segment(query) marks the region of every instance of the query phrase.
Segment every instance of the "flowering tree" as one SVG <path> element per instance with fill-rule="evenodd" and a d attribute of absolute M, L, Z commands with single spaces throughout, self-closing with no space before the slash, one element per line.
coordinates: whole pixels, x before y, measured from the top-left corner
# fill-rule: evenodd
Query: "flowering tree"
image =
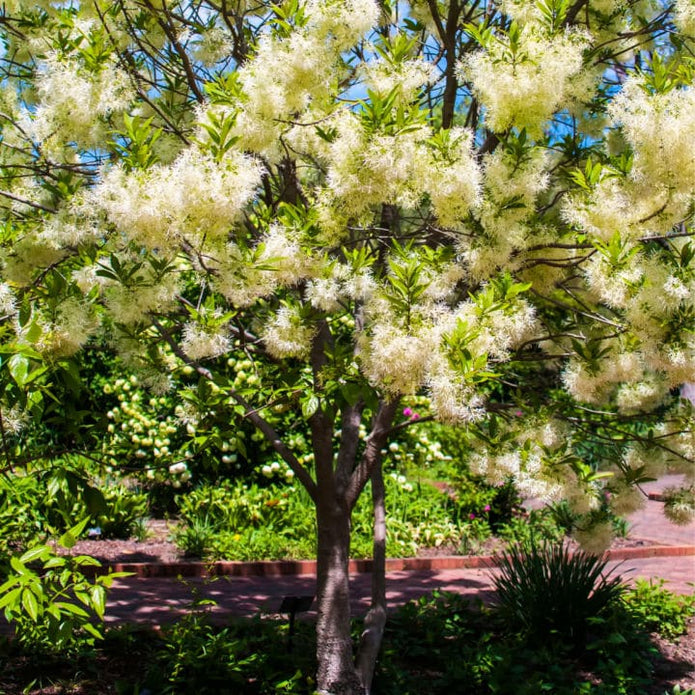
<path fill-rule="evenodd" d="M 385 619 L 382 454 L 393 431 L 411 424 L 408 396 L 427 394 L 433 418 L 467 426 L 481 441 L 469 465 L 493 482 L 513 478 L 521 491 L 551 500 L 565 496 L 585 518 L 580 535 L 605 541 L 607 499 L 620 512 L 639 502 L 634 486 L 672 464 L 694 475 L 695 437 L 689 427 L 689 404 L 676 398 L 678 386 L 695 378 L 695 247 L 690 240 L 695 174 L 695 90 L 691 89 L 695 7 L 691 0 L 558 0 L 444 1 L 291 0 L 273 5 L 262 0 L 71 0 L 67 2 L 7 0 L 0 18 L 3 31 L 0 164 L 3 173 L 2 282 L 0 289 L 5 384 L 3 433 L 42 408 L 41 376 L 62 365 L 94 337 L 107 338 L 153 390 L 166 390 L 172 370 L 195 368 L 201 378 L 197 396 L 179 409 L 180 421 L 192 434 L 206 410 L 248 420 L 270 443 L 315 501 L 318 533 L 318 686 L 321 693 L 368 692 Z M 370 479 L 375 511 L 374 596 L 356 661 L 350 638 L 348 583 L 351 509 Z M 288 407 L 309 426 L 312 452 L 301 460 L 293 454 L 273 412 Z M 592 437 L 610 454 L 614 475 L 604 479 L 581 455 Z M 234 354 L 254 373 L 243 386 L 222 366 Z M 672 516 L 687 519 L 693 503 L 681 495 Z"/>

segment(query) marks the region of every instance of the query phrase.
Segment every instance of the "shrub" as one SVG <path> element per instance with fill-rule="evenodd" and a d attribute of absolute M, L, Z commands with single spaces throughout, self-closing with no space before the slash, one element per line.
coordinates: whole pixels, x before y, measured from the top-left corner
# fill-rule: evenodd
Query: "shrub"
<path fill-rule="evenodd" d="M 93 517 L 91 523 L 99 527 L 104 538 L 113 538 L 126 539 L 135 534 L 139 522 L 147 515 L 148 503 L 146 494 L 131 490 L 122 485 L 108 487 L 104 492 L 104 512 Z"/>
<path fill-rule="evenodd" d="M 0 588 L 0 609 L 4 609 L 5 618 L 14 626 L 17 641 L 26 651 L 50 654 L 76 652 L 102 638 L 100 627 L 104 614 L 107 589 L 115 578 L 124 577 L 127 573 L 112 573 L 89 580 L 82 571 L 88 567 L 99 567 L 99 562 L 88 556 L 67 557 L 58 555 L 48 546 L 36 546 L 21 556 L 10 558 L 11 572 Z M 66 548 L 72 547 L 86 526 L 86 519 L 59 538 L 59 544 Z"/>
<path fill-rule="evenodd" d="M 646 630 L 650 632 L 655 632 L 667 639 L 673 640 L 686 632 L 689 618 L 695 615 L 695 596 L 679 596 L 664 588 L 664 580 L 653 580 L 637 579 L 634 588 L 626 591 L 623 597 L 623 601 L 632 617 Z"/>
<path fill-rule="evenodd" d="M 530 642 L 537 644 L 546 642 L 551 634 L 566 640 L 577 650 L 585 645 L 589 623 L 619 600 L 625 589 L 619 577 L 612 578 L 605 572 L 606 562 L 599 557 L 580 551 L 571 552 L 562 545 L 528 544 L 511 547 L 501 559 L 500 574 L 494 581 L 497 591 L 500 611 L 510 625 L 524 633 Z"/>

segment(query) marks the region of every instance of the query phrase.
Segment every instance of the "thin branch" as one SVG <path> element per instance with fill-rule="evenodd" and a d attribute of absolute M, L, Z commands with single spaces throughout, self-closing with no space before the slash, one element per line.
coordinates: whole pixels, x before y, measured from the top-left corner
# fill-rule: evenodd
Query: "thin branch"
<path fill-rule="evenodd" d="M 317 498 L 317 491 L 316 484 L 306 469 L 282 440 L 270 423 L 266 420 L 237 392 L 233 389 L 226 389 L 225 393 L 244 409 L 243 417 L 251 422 L 266 438 L 273 448 L 289 466 L 315 503 Z M 171 332 L 163 327 L 157 320 L 153 318 L 153 325 L 178 358 L 186 364 L 192 367 L 202 376 L 209 381 L 213 381 L 213 374 L 199 363 L 190 359 L 173 337 Z"/>

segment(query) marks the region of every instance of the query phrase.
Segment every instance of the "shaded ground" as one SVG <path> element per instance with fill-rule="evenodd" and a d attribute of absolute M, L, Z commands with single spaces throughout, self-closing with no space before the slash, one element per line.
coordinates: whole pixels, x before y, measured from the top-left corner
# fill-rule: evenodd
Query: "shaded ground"
<path fill-rule="evenodd" d="M 283 596 L 315 595 L 315 578 L 311 575 L 265 576 L 178 579 L 133 577 L 116 581 L 110 594 L 106 614 L 107 625 L 135 624 L 156 626 L 176 621 L 189 610 L 195 597 L 212 599 L 216 604 L 210 609 L 214 621 L 223 624 L 233 616 L 265 615 L 277 618 Z M 429 593 L 436 589 L 464 594 L 474 600 L 492 601 L 491 569 L 439 569 L 389 572 L 387 578 L 389 605 L 394 606 Z M 0 674 L 0 695 L 18 695 L 25 692 L 31 695 L 105 695 L 117 692 L 114 685 L 119 679 L 133 676 L 133 669 L 139 667 L 135 653 L 130 659 L 121 654 L 107 659 L 102 657 L 81 684 L 26 688 L 27 678 L 20 689 L 12 675 Z M 82 541 L 72 551 L 95 556 L 105 562 L 174 562 L 180 559 L 180 553 L 169 539 L 171 530 L 165 521 L 150 524 L 151 536 L 144 541 Z M 690 621 L 688 633 L 675 644 L 656 637 L 655 676 L 649 695 L 669 695 L 676 684 L 682 689 L 695 688 L 695 621 Z M 680 546 L 695 546 L 695 523 L 685 527 L 675 527 L 664 519 L 659 500 L 649 500 L 641 511 L 632 516 L 629 538 L 616 543 L 614 547 L 648 548 L 653 545 Z M 695 555 L 680 554 L 612 562 L 608 565 L 630 582 L 638 577 L 667 579 L 667 588 L 677 593 L 695 593 Z M 352 610 L 355 615 L 363 614 L 369 602 L 371 574 L 361 573 L 352 576 L 351 587 Z M 645 486 L 645 491 L 655 493 L 679 481 L 670 476 L 665 479 Z M 313 610 L 302 616 L 311 620 L 316 615 Z"/>

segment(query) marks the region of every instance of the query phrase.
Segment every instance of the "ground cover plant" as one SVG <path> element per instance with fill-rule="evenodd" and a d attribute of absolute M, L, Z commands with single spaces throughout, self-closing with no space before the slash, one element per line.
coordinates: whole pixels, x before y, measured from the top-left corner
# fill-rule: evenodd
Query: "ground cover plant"
<path fill-rule="evenodd" d="M 693 612 L 692 601 L 679 599 L 656 584 L 646 594 L 641 587 L 618 594 L 592 616 L 586 642 L 575 642 L 576 633 L 555 634 L 542 646 L 530 646 L 527 631 L 494 607 L 475 605 L 457 595 L 436 592 L 398 608 L 390 619 L 373 686 L 374 695 L 464 692 L 479 695 L 549 692 L 570 695 L 579 693 L 653 695 L 689 694 L 688 688 L 674 685 L 695 680 L 691 663 L 673 663 L 668 676 L 659 674 L 663 666 L 654 639 L 654 626 L 645 624 L 642 614 L 652 614 L 665 604 L 680 606 L 676 612 L 683 621 L 680 630 L 669 632 L 671 640 L 679 638 Z M 23 655 L 17 644 L 2 644 L 0 659 L 5 667 L 0 684 L 6 695 L 25 692 L 31 695 L 60 692 L 65 695 L 102 694 L 216 693 L 224 691 L 255 694 L 299 693 L 309 695 L 315 692 L 314 626 L 308 621 L 298 621 L 295 635 L 290 639 L 287 622 L 270 619 L 237 620 L 226 626 L 211 625 L 205 602 L 194 598 L 188 614 L 179 622 L 156 633 L 130 628 L 110 629 L 96 652 L 91 645 L 68 660 L 42 655 L 43 662 Z M 692 634 L 691 652 L 695 650 L 695 630 Z M 357 638 L 361 623 L 352 626 Z"/>
<path fill-rule="evenodd" d="M 110 435 L 103 452 L 112 465 L 137 468 L 156 485 L 169 475 L 173 489 L 190 482 L 196 464 L 229 474 L 253 458 L 247 442 L 265 446 L 286 467 L 312 500 L 317 536 L 317 691 L 355 695 L 369 690 L 385 625 L 385 528 L 384 459 L 401 432 L 431 418 L 464 428 L 473 443 L 466 464 L 493 485 L 512 478 L 520 495 L 569 500 L 578 541 L 596 552 L 607 546 L 614 531 L 611 515 L 640 505 L 639 484 L 673 466 L 691 474 L 695 451 L 691 404 L 678 398 L 680 386 L 695 379 L 695 247 L 691 241 L 695 171 L 692 72 L 693 11 L 690 0 L 621 3 L 604 0 L 301 1 L 216 4 L 207 0 L 43 0 L 35 5 L 11 0 L 0 8 L 0 166 L 3 176 L 0 240 L 0 442 L 3 475 L 34 458 L 27 432 L 40 432 L 69 449 L 80 448 L 82 429 Z M 353 509 L 371 481 L 375 590 L 357 657 L 351 635 L 348 564 Z M 83 400 L 81 350 L 97 365 L 103 353 L 124 372 L 113 393 Z M 693 516 L 692 489 L 664 506 L 681 523 Z M 61 455 L 39 446 L 48 465 Z"/>

